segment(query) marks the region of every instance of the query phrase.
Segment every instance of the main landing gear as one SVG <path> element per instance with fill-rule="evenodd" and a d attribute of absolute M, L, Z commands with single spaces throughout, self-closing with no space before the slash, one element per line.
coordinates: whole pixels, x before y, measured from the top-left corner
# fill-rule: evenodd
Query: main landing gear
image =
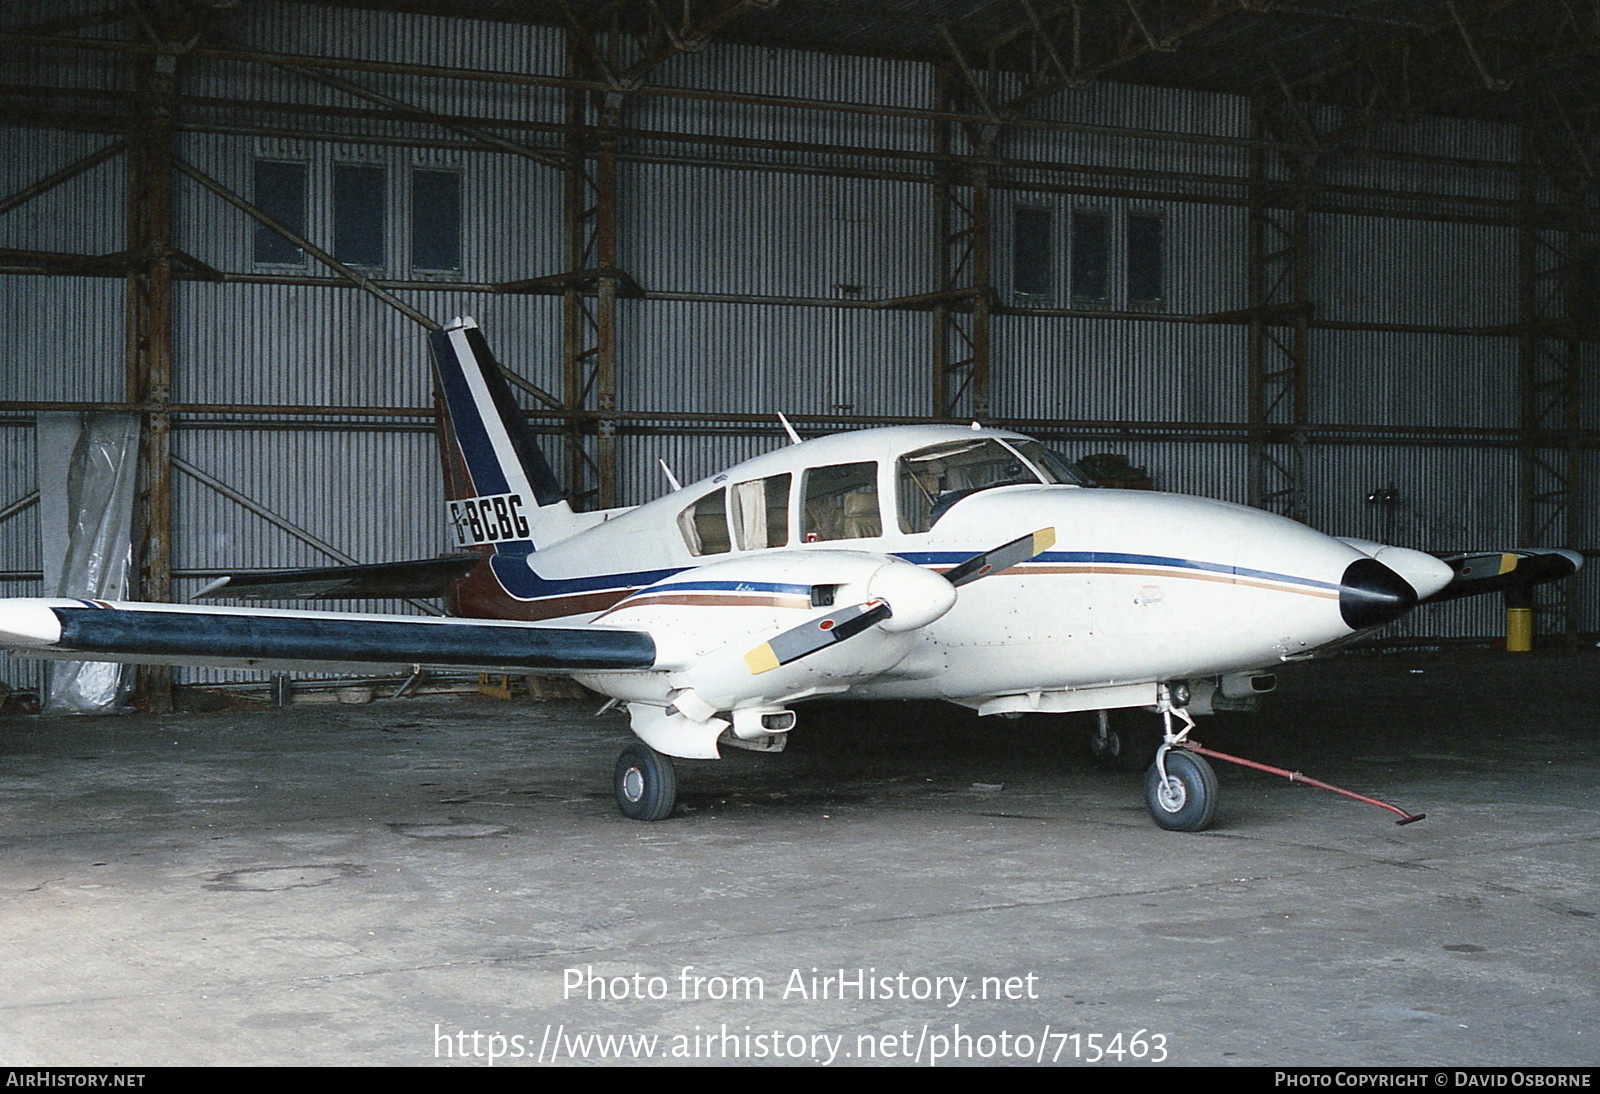
<path fill-rule="evenodd" d="M 1204 830 L 1212 824 L 1215 818 L 1218 789 L 1215 773 L 1207 761 L 1180 746 L 1196 724 L 1184 709 L 1170 707 L 1163 710 L 1164 732 L 1162 743 L 1146 773 L 1145 788 L 1147 807 L 1156 824 L 1166 830 L 1191 832 Z M 1180 731 L 1174 732 L 1173 725 L 1174 714 L 1185 724 Z"/>
<path fill-rule="evenodd" d="M 1097 710 L 1097 722 L 1090 739 L 1090 753 L 1097 766 L 1109 772 L 1135 773 L 1145 770 L 1152 761 L 1162 742 L 1162 733 L 1148 722 L 1147 715 L 1141 710 Z"/>
<path fill-rule="evenodd" d="M 623 750 L 616 763 L 614 771 L 614 793 L 617 805 L 623 815 L 635 820 L 658 821 L 667 818 L 673 811 L 676 801 L 676 771 L 671 759 L 641 742 L 635 742 Z"/>

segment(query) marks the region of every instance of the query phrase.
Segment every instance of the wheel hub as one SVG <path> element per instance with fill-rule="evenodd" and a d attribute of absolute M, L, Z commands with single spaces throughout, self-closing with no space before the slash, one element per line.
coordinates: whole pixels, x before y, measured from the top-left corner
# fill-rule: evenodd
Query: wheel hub
<path fill-rule="evenodd" d="M 622 782 L 622 792 L 629 802 L 637 803 L 643 798 L 645 781 L 643 772 L 637 767 L 631 767 L 625 772 Z"/>
<path fill-rule="evenodd" d="M 1187 791 L 1182 780 L 1168 775 L 1157 790 L 1157 800 L 1162 809 L 1170 813 L 1178 813 L 1183 809 L 1187 801 Z"/>

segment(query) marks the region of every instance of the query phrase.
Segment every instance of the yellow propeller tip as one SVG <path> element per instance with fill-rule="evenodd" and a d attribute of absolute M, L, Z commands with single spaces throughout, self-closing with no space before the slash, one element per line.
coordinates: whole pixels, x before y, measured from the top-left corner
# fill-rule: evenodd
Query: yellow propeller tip
<path fill-rule="evenodd" d="M 764 643 L 744 654 L 744 662 L 750 674 L 757 675 L 779 667 L 779 662 L 770 645 Z"/>

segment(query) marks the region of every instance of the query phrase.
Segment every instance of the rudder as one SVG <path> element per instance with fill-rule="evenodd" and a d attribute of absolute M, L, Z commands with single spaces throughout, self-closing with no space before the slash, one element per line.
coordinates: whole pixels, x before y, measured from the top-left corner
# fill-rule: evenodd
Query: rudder
<path fill-rule="evenodd" d="M 502 554 L 529 553 L 572 534 L 575 516 L 552 469 L 540 451 L 486 341 L 473 318 L 463 318 L 429 334 L 435 379 L 448 510 L 457 548 L 490 548 Z"/>

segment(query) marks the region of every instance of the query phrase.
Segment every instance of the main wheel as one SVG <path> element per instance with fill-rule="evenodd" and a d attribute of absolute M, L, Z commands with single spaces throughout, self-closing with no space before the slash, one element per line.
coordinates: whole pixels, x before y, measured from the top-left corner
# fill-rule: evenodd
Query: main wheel
<path fill-rule="evenodd" d="M 1162 733 L 1158 724 L 1144 711 L 1121 710 L 1104 712 L 1106 716 L 1092 731 L 1090 739 L 1090 753 L 1098 767 L 1108 771 L 1135 773 L 1145 769 L 1153 760 L 1162 742 Z"/>
<path fill-rule="evenodd" d="M 1165 758 L 1166 778 L 1163 782 L 1159 765 L 1152 763 L 1147 772 L 1145 786 L 1147 806 L 1155 823 L 1165 829 L 1175 831 L 1202 831 L 1214 821 L 1218 789 L 1216 775 L 1210 766 L 1201 756 L 1175 748 L 1168 751 Z"/>
<path fill-rule="evenodd" d="M 676 799 L 676 775 L 672 759 L 637 741 L 623 750 L 614 768 L 614 794 L 620 813 L 632 819 L 658 822 L 672 814 Z"/>

